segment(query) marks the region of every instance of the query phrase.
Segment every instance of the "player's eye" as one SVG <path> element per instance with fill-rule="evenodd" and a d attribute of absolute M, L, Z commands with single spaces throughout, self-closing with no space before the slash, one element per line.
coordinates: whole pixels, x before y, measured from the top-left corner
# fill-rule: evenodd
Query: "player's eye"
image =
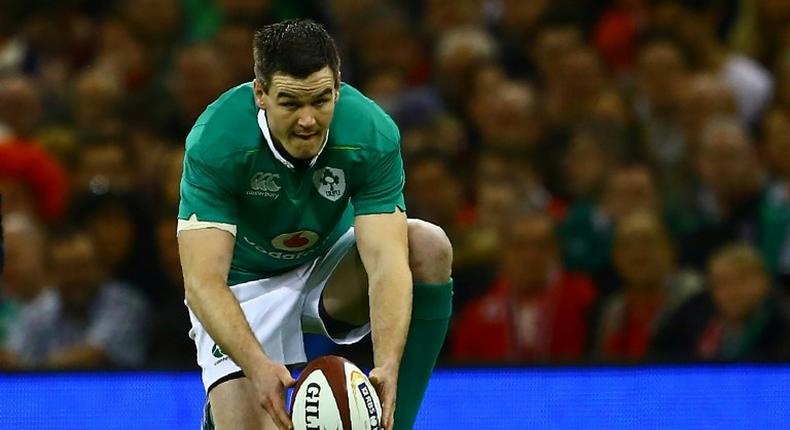
<path fill-rule="evenodd" d="M 292 110 L 298 108 L 299 106 L 297 103 L 293 102 L 284 102 L 286 103 L 281 103 L 280 105 L 288 109 Z"/>
<path fill-rule="evenodd" d="M 319 108 L 325 106 L 328 101 L 328 99 L 320 99 L 322 100 L 317 100 L 313 102 L 313 106 Z"/>

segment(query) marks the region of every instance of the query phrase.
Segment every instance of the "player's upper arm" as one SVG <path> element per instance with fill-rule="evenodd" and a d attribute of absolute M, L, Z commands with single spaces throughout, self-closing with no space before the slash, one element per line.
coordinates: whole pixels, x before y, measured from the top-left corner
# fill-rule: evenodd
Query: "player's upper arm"
<path fill-rule="evenodd" d="M 233 235 L 226 231 L 216 228 L 204 228 L 198 229 L 181 231 L 178 235 L 179 250 L 186 291 L 203 283 L 212 281 L 217 282 L 221 281 L 226 283 L 232 258 L 235 239 Z"/>
<path fill-rule="evenodd" d="M 223 136 L 213 136 L 204 131 L 205 126 L 196 126 L 188 136 L 182 176 L 180 184 L 179 231 L 189 229 L 211 226 L 223 229 L 235 235 L 237 220 L 238 199 L 236 194 L 238 174 L 241 170 L 236 158 L 231 154 L 215 154 L 217 147 L 224 143 Z M 196 223 L 210 223 L 210 225 L 196 225 Z"/>
<path fill-rule="evenodd" d="M 405 176 L 403 162 L 400 150 L 400 136 L 394 123 L 390 120 L 385 123 L 389 127 L 376 131 L 375 142 L 372 142 L 365 161 L 366 171 L 364 182 L 352 196 L 352 202 L 356 215 L 393 213 L 399 210 L 406 211 L 403 193 L 405 182 Z"/>
<path fill-rule="evenodd" d="M 376 214 L 360 215 L 355 217 L 355 233 L 357 245 L 361 258 L 366 268 L 370 272 L 381 265 L 404 264 L 408 267 L 408 254 L 407 223 L 405 214 L 397 209 L 395 212 L 386 214 Z"/>

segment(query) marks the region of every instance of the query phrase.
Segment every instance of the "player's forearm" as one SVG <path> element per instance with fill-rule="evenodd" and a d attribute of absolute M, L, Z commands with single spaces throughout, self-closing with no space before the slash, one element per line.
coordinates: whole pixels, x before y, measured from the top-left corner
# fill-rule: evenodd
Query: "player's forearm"
<path fill-rule="evenodd" d="M 381 269 L 369 276 L 369 288 L 373 345 L 375 367 L 393 367 L 398 369 L 405 344 L 411 318 L 412 298 L 412 281 L 408 263 L 404 261 L 391 264 L 383 264 Z"/>
<path fill-rule="evenodd" d="M 215 278 L 193 281 L 187 281 L 185 286 L 187 303 L 213 340 L 219 345 L 223 352 L 232 358 L 247 375 L 251 375 L 257 369 L 263 368 L 262 364 L 268 362 L 268 358 L 264 353 L 242 311 L 241 307 L 223 279 Z"/>

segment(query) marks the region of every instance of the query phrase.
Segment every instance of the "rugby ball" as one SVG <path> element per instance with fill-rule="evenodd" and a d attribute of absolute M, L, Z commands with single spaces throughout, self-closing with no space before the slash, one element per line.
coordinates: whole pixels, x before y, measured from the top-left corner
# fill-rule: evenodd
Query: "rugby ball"
<path fill-rule="evenodd" d="M 335 356 L 323 356 L 310 362 L 301 373 L 294 388 L 291 404 L 291 417 L 295 430 L 380 430 L 380 420 L 382 412 L 380 401 L 373 386 L 365 374 L 355 365 L 346 359 Z"/>

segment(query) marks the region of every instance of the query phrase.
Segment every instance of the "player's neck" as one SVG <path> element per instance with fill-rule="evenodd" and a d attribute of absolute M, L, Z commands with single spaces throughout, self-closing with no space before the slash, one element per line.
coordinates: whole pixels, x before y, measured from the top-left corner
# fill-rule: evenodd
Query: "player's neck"
<path fill-rule="evenodd" d="M 272 136 L 272 142 L 275 148 L 280 154 L 284 158 L 293 165 L 295 169 L 305 169 L 309 167 L 311 163 L 312 159 L 300 159 L 292 156 L 281 143 L 280 141 Z"/>

